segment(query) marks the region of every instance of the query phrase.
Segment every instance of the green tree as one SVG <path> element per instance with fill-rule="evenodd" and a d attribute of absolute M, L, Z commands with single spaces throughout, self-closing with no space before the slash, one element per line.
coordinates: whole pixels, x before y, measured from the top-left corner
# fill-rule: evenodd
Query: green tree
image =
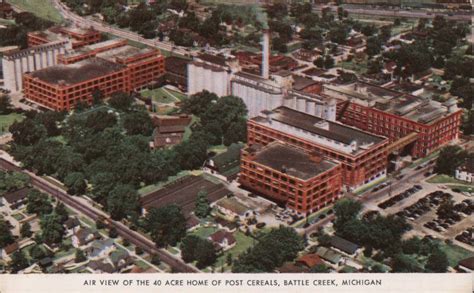
<path fill-rule="evenodd" d="M 69 213 L 66 208 L 64 204 L 61 202 L 59 202 L 54 209 L 54 212 L 58 217 L 61 224 L 65 224 L 63 223 L 66 222 L 69 217 Z"/>
<path fill-rule="evenodd" d="M 198 192 L 196 201 L 194 214 L 198 217 L 200 218 L 204 218 L 209 215 L 209 214 L 211 210 L 207 196 L 208 196 L 206 190 L 202 190 Z"/>
<path fill-rule="evenodd" d="M 376 36 L 372 36 L 368 38 L 366 44 L 366 53 L 371 57 L 380 53 L 382 46 L 382 41 Z"/>
<path fill-rule="evenodd" d="M 108 198 L 107 203 L 107 209 L 114 220 L 120 220 L 127 217 L 133 217 L 139 215 L 139 196 L 136 190 L 133 186 L 129 185 L 118 184 L 111 192 Z"/>
<path fill-rule="evenodd" d="M 169 205 L 157 209 L 153 208 L 146 215 L 145 226 L 151 237 L 158 247 L 162 247 L 167 245 L 171 245 L 173 246 L 185 236 L 186 232 L 186 220 L 179 207 L 175 205 Z"/>
<path fill-rule="evenodd" d="M 228 266 L 232 266 L 233 262 L 233 257 L 231 253 L 228 253 L 226 257 L 226 263 Z"/>
<path fill-rule="evenodd" d="M 60 217 L 53 213 L 54 214 L 45 215 L 40 219 L 40 224 L 42 231 L 41 235 L 44 242 L 48 244 L 57 244 L 62 242 L 65 233 L 63 225 L 61 224 Z"/>
<path fill-rule="evenodd" d="M 209 105 L 211 105 L 218 100 L 218 96 L 205 90 L 195 94 L 183 100 L 181 109 L 184 113 L 193 114 L 197 116 L 201 116 L 203 114 L 209 109 Z"/>
<path fill-rule="evenodd" d="M 8 95 L 0 95 L 0 114 L 2 115 L 6 115 L 11 113 L 12 109 L 13 108 L 11 103 L 10 98 Z"/>
<path fill-rule="evenodd" d="M 329 267 L 324 264 L 319 264 L 317 265 L 312 268 L 311 268 L 310 272 L 313 273 L 329 273 L 330 271 Z"/>
<path fill-rule="evenodd" d="M 422 270 L 420 264 L 413 258 L 407 255 L 399 253 L 395 255 L 392 259 L 392 263 L 391 265 L 393 272 L 402 272 L 406 273 L 417 272 L 421 272 Z"/>
<path fill-rule="evenodd" d="M 29 255 L 36 261 L 38 261 L 46 257 L 46 254 L 42 245 L 34 245 L 30 250 Z"/>
<path fill-rule="evenodd" d="M 144 111 L 135 111 L 125 115 L 123 123 L 123 126 L 126 131 L 128 135 L 139 135 L 150 136 L 153 131 L 153 124 L 151 119 L 149 115 Z"/>
<path fill-rule="evenodd" d="M 87 259 L 84 253 L 81 249 L 76 249 L 75 254 L 75 261 L 76 263 L 80 263 L 86 261 Z"/>
<path fill-rule="evenodd" d="M 357 218 L 358 215 L 362 208 L 362 206 L 360 202 L 350 199 L 342 199 L 337 201 L 334 208 L 336 219 L 334 226 L 337 231 L 343 229 L 346 223 Z"/>
<path fill-rule="evenodd" d="M 0 216 L 0 249 L 5 247 L 11 244 L 15 241 L 12 234 L 9 226 L 7 222 Z"/>
<path fill-rule="evenodd" d="M 446 253 L 445 253 L 441 250 L 439 248 L 435 249 L 434 250 L 428 258 L 426 265 L 426 269 L 433 272 L 440 273 L 446 272 L 449 265 L 448 259 Z"/>
<path fill-rule="evenodd" d="M 29 146 L 36 144 L 41 138 L 45 137 L 47 133 L 45 127 L 42 125 L 29 118 L 27 118 L 20 122 L 15 122 L 10 126 L 9 130 L 12 134 L 12 137 L 15 143 L 20 145 Z"/>
<path fill-rule="evenodd" d="M 85 176 L 82 172 L 72 172 L 67 175 L 64 180 L 64 183 L 67 188 L 67 192 L 72 195 L 81 195 L 85 193 L 87 188 L 87 185 L 86 181 Z"/>
<path fill-rule="evenodd" d="M 117 92 L 112 95 L 108 102 L 110 106 L 120 111 L 126 112 L 130 110 L 132 106 L 134 101 L 133 97 L 128 94 L 121 92 Z"/>
<path fill-rule="evenodd" d="M 157 266 L 161 264 L 161 259 L 158 254 L 153 254 L 151 258 L 151 263 Z"/>
<path fill-rule="evenodd" d="M 454 145 L 445 147 L 441 150 L 436 162 L 435 169 L 434 167 L 435 172 L 448 175 L 453 176 L 456 168 L 463 162 L 466 155 L 462 148 L 458 146 Z"/>
<path fill-rule="evenodd" d="M 182 243 L 180 247 L 183 261 L 188 262 L 197 261 L 197 267 L 202 268 L 206 267 L 214 263 L 217 257 L 215 249 L 213 243 L 206 239 L 203 239 L 194 235 L 190 235 L 183 238 Z"/>
<path fill-rule="evenodd" d="M 17 251 L 12 254 L 10 263 L 9 264 L 9 269 L 10 269 L 12 273 L 16 273 L 24 269 L 29 265 L 28 261 L 22 251 Z"/>
<path fill-rule="evenodd" d="M 26 205 L 27 211 L 28 213 L 32 214 L 34 213 L 40 215 L 44 215 L 48 214 L 52 212 L 53 208 L 49 200 L 47 195 L 35 189 L 34 189 L 29 192 L 28 196 L 27 207 Z"/>
<path fill-rule="evenodd" d="M 20 231 L 20 235 L 24 238 L 28 238 L 32 236 L 32 233 L 30 224 L 27 222 L 26 222 L 21 226 Z"/>

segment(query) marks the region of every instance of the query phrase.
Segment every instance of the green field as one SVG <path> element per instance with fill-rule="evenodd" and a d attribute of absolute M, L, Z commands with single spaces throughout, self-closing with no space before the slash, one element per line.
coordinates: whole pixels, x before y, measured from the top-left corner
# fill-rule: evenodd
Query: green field
<path fill-rule="evenodd" d="M 231 254 L 234 260 L 236 258 L 241 254 L 244 253 L 247 249 L 253 246 L 255 240 L 251 237 L 247 236 L 243 233 L 240 231 L 238 231 L 233 234 L 236 240 L 236 242 L 235 246 L 230 249 L 226 251 L 220 256 L 218 258 L 215 264 L 219 266 L 224 265 L 226 269 L 230 269 L 230 267 L 226 264 L 227 256 L 227 255 Z"/>
<path fill-rule="evenodd" d="M 58 23 L 62 22 L 63 18 L 53 5 L 51 0 L 9 0 L 8 2 L 17 7 L 23 10 L 33 13 L 37 16 L 46 20 L 49 20 Z"/>
<path fill-rule="evenodd" d="M 444 184 L 449 183 L 460 184 L 464 184 L 465 182 L 458 180 L 450 176 L 439 174 L 441 175 L 437 175 L 427 180 L 427 182 L 437 184 Z"/>
<path fill-rule="evenodd" d="M 141 92 L 141 94 L 145 97 L 151 97 L 153 101 L 160 103 L 168 104 L 173 103 L 179 101 L 179 99 L 175 96 L 171 94 L 166 90 L 162 88 L 157 88 L 159 89 L 148 90 L 148 89 Z"/>
<path fill-rule="evenodd" d="M 459 246 L 448 244 L 441 242 L 439 242 L 440 249 L 445 252 L 448 258 L 449 264 L 452 268 L 453 267 L 457 266 L 458 262 L 463 259 L 474 256 L 474 253 L 471 252 Z"/>
<path fill-rule="evenodd" d="M 20 114 L 14 113 L 10 113 L 12 114 L 4 115 L 0 115 L 0 134 L 4 134 L 3 133 L 8 131 L 9 126 L 15 122 L 16 121 L 20 121 L 24 119 L 24 116 Z"/>

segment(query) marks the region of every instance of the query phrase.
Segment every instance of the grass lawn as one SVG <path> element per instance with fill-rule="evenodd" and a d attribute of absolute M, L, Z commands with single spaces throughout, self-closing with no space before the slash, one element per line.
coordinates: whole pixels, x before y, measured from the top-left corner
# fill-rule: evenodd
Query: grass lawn
<path fill-rule="evenodd" d="M 26 11 L 33 13 L 37 16 L 44 19 L 52 21 L 58 23 L 62 22 L 62 17 L 58 11 L 53 5 L 51 0 L 9 0 L 8 2 Z"/>
<path fill-rule="evenodd" d="M 343 69 L 347 70 L 351 70 L 357 73 L 362 74 L 366 73 L 367 69 L 367 62 L 366 60 L 358 62 L 355 62 L 354 60 L 352 61 L 344 61 L 337 63 L 337 66 L 342 68 Z"/>
<path fill-rule="evenodd" d="M 135 265 L 136 265 L 141 268 L 141 269 L 146 270 L 150 268 L 150 266 L 141 260 L 137 260 L 136 262 L 135 260 Z"/>
<path fill-rule="evenodd" d="M 230 249 L 226 251 L 220 256 L 217 259 L 215 264 L 218 266 L 225 265 L 223 266 L 227 269 L 231 269 L 231 267 L 226 264 L 227 256 L 227 255 L 231 254 L 233 259 L 234 259 L 244 252 L 250 247 L 254 246 L 254 239 L 251 237 L 247 236 L 243 233 L 241 231 L 237 231 L 233 234 L 236 240 L 236 245 Z"/>
<path fill-rule="evenodd" d="M 195 235 L 202 238 L 207 239 L 210 235 L 219 230 L 219 228 L 215 227 L 200 227 L 191 232 L 192 235 Z"/>
<path fill-rule="evenodd" d="M 24 117 L 22 114 L 12 113 L 11 114 L 5 115 L 0 115 L 0 134 L 2 134 L 5 132 L 7 132 L 9 127 L 16 121 L 20 122 L 20 121 L 24 119 Z"/>
<path fill-rule="evenodd" d="M 458 185 L 452 185 L 448 186 L 454 191 L 454 189 L 458 189 L 462 192 L 470 192 L 470 193 L 474 192 L 474 186 Z"/>
<path fill-rule="evenodd" d="M 192 133 L 191 126 L 199 119 L 194 115 L 192 115 L 192 119 L 190 124 L 189 125 L 185 127 L 185 132 L 183 136 L 183 141 L 184 141 L 188 140 Z"/>
<path fill-rule="evenodd" d="M 151 97 L 153 101 L 160 103 L 164 103 L 166 104 L 173 103 L 178 101 L 178 99 L 171 95 L 165 90 L 162 88 L 157 88 L 159 89 L 148 90 L 148 89 L 141 92 L 142 95 L 146 97 Z"/>
<path fill-rule="evenodd" d="M 451 267 L 455 267 L 458 263 L 461 260 L 470 257 L 474 256 L 474 253 L 471 252 L 459 246 L 454 245 L 452 244 L 448 244 L 441 242 L 439 242 L 440 249 L 446 253 L 448 258 L 449 263 Z"/>
<path fill-rule="evenodd" d="M 465 182 L 458 180 L 450 176 L 442 174 L 439 174 L 427 180 L 427 182 L 437 184 L 444 184 L 449 183 L 460 184 L 464 184 Z"/>

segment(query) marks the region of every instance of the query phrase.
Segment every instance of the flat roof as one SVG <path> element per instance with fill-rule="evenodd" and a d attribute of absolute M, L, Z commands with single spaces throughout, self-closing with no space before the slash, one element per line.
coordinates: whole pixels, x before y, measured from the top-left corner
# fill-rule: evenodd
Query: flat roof
<path fill-rule="evenodd" d="M 279 142 L 275 142 L 256 150 L 256 152 L 254 161 L 263 165 L 270 167 L 270 168 L 287 174 L 291 176 L 305 180 L 312 178 L 337 166 L 337 164 L 329 160 L 323 159 L 319 162 L 314 161 L 309 154 L 302 150 Z M 253 146 L 248 149 L 254 148 Z"/>
<path fill-rule="evenodd" d="M 297 75 L 293 75 L 293 79 L 294 81 L 293 85 L 293 89 L 298 90 L 302 90 L 308 87 L 319 83 L 309 78 L 304 77 Z"/>
<path fill-rule="evenodd" d="M 340 123 L 327 120 L 308 114 L 291 109 L 287 107 L 281 106 L 268 113 L 272 120 L 275 120 L 288 125 L 325 137 L 335 141 L 341 142 L 347 145 L 351 144 L 354 140 L 359 145 L 376 144 L 381 142 L 387 138 L 374 135 L 352 127 L 350 127 Z M 264 117 L 258 116 L 250 119 L 260 123 L 267 121 Z"/>
<path fill-rule="evenodd" d="M 127 45 L 119 47 L 115 48 L 102 52 L 98 53 L 97 56 L 98 57 L 110 60 L 112 60 L 116 58 L 127 58 L 139 55 L 150 52 L 154 49 L 149 48 L 145 48 L 141 49 L 133 46 Z"/>
<path fill-rule="evenodd" d="M 73 64 L 63 65 L 57 65 L 32 72 L 29 74 L 33 77 L 52 84 L 63 84 L 70 85 L 79 83 L 118 71 L 124 68 L 125 66 L 100 58 L 91 58 Z"/>

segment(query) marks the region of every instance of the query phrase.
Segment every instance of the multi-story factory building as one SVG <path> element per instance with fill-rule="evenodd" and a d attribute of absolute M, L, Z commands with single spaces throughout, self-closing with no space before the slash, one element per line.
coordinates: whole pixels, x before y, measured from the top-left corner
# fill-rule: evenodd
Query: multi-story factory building
<path fill-rule="evenodd" d="M 160 78 L 165 73 L 164 59 L 159 50 L 152 48 L 146 48 L 142 49 L 127 45 L 125 40 L 114 40 L 87 46 L 75 51 L 66 53 L 58 56 L 59 64 L 49 68 L 24 74 L 24 94 L 26 98 L 48 108 L 56 110 L 70 110 L 79 101 L 92 103 L 92 93 L 96 90 L 100 90 L 103 96 L 107 97 L 116 92 L 130 92 L 144 87 Z"/>
<path fill-rule="evenodd" d="M 337 112 L 337 119 L 342 122 L 372 133 L 388 137 L 393 144 L 404 139 L 407 145 L 406 152 L 416 158 L 426 156 L 446 144 L 458 138 L 461 121 L 462 111 L 458 108 L 454 99 L 442 103 L 426 98 L 403 93 L 358 81 L 352 84 L 344 85 L 324 85 L 323 94 L 338 100 Z"/>
<path fill-rule="evenodd" d="M 285 107 L 280 107 L 270 111 L 262 111 L 261 115 L 248 120 L 248 145 L 258 144 L 265 145 L 277 140 L 285 142 L 293 146 L 317 153 L 324 157 L 341 162 L 343 173 L 343 183 L 351 190 L 355 190 L 373 181 L 385 178 L 388 159 L 387 147 L 389 142 L 387 138 L 375 135 L 335 122 L 324 119 Z"/>
<path fill-rule="evenodd" d="M 275 141 L 264 146 L 255 144 L 242 150 L 241 158 L 239 182 L 248 189 L 261 193 L 272 200 L 302 213 L 314 212 L 335 201 L 340 196 L 342 185 L 342 172 L 340 163 L 322 158 L 318 155 L 290 145 Z"/>
<path fill-rule="evenodd" d="M 57 26 L 48 29 L 47 31 L 33 32 L 28 33 L 27 38 L 28 46 L 31 47 L 41 45 L 60 40 L 70 39 L 72 43 L 72 46 L 74 49 L 78 48 L 95 43 L 100 42 L 101 38 L 100 32 L 91 28 L 89 29 L 84 29 L 73 27 L 61 27 Z"/>

